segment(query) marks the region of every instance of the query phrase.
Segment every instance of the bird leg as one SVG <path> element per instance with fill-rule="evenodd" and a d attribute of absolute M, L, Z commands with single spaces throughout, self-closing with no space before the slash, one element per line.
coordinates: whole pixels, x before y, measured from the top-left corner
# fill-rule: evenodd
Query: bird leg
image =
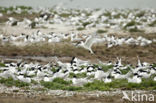
<path fill-rule="evenodd" d="M 91 54 L 93 54 L 95 53 L 90 49 L 89 50 Z"/>

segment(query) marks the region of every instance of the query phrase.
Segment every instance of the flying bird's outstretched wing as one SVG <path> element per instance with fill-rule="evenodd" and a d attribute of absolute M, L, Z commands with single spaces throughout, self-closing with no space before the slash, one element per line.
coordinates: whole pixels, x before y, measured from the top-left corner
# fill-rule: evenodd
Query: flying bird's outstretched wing
<path fill-rule="evenodd" d="M 85 44 L 86 46 L 90 48 L 94 43 L 100 42 L 104 41 L 104 39 L 98 38 L 94 36 L 90 36 L 86 39 Z"/>
<path fill-rule="evenodd" d="M 142 65 L 140 60 L 138 56 L 137 55 L 138 61 L 138 66 L 141 67 L 142 67 Z"/>

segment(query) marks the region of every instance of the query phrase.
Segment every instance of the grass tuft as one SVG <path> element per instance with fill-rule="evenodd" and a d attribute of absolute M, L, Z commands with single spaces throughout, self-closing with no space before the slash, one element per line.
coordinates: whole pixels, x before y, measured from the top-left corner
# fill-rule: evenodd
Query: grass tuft
<path fill-rule="evenodd" d="M 132 26 L 136 26 L 136 25 L 140 24 L 140 23 L 133 21 L 131 21 L 127 23 L 124 27 L 125 28 Z"/>
<path fill-rule="evenodd" d="M 156 20 L 152 22 L 153 23 L 147 24 L 152 27 L 156 26 Z"/>
<path fill-rule="evenodd" d="M 88 22 L 84 22 L 82 25 L 85 27 L 90 24 L 92 23 Z"/>
<path fill-rule="evenodd" d="M 120 70 L 122 74 L 126 74 L 130 71 L 130 67 L 127 68 L 123 70 Z"/>
<path fill-rule="evenodd" d="M 141 30 L 136 27 L 134 28 L 132 28 L 127 31 L 131 32 L 144 32 L 144 30 Z"/>
<path fill-rule="evenodd" d="M 65 81 L 64 79 L 60 78 L 56 78 L 51 82 L 46 82 L 42 81 L 40 82 L 42 86 L 43 86 L 49 89 L 58 90 L 62 90 L 67 89 L 65 88 L 71 84 L 71 82 L 69 81 Z"/>
<path fill-rule="evenodd" d="M 100 33 L 106 33 L 108 31 L 106 30 L 102 30 L 100 29 L 95 32 Z"/>
<path fill-rule="evenodd" d="M 139 17 L 140 18 L 144 16 L 145 15 L 145 11 L 141 11 L 135 15 L 137 16 L 135 17 Z"/>
<path fill-rule="evenodd" d="M 155 62 L 152 66 L 154 69 L 156 67 L 156 63 Z"/>
<path fill-rule="evenodd" d="M 67 18 L 72 14 L 63 13 L 59 15 L 62 17 Z"/>
<path fill-rule="evenodd" d="M 105 83 L 102 81 L 95 80 L 94 82 L 85 84 L 84 86 L 86 90 L 101 90 L 99 91 L 108 90 L 120 89 L 133 90 L 137 89 L 144 90 L 155 90 L 156 86 L 156 82 L 152 80 L 148 79 L 144 79 L 143 78 L 142 83 L 138 84 L 134 83 L 128 83 L 128 81 L 124 79 L 119 79 L 121 80 L 114 80 L 110 83 Z"/>
<path fill-rule="evenodd" d="M 108 70 L 113 68 L 113 65 L 101 65 L 103 71 L 106 71 L 104 72 L 108 71 Z"/>
<path fill-rule="evenodd" d="M 5 64 L 0 62 L 0 67 L 5 67 Z"/>
<path fill-rule="evenodd" d="M 88 75 L 85 73 L 77 73 L 79 74 L 70 73 L 69 76 L 69 78 L 74 78 L 72 77 L 80 78 L 84 78 Z"/>
<path fill-rule="evenodd" d="M 57 70 L 57 69 L 53 67 L 51 70 L 54 74 Z"/>
<path fill-rule="evenodd" d="M 86 28 L 82 27 L 78 27 L 77 30 L 80 31 L 84 30 Z"/>
<path fill-rule="evenodd" d="M 83 87 L 71 86 L 69 86 L 65 88 L 65 90 L 72 91 L 76 91 L 83 90 Z"/>
<path fill-rule="evenodd" d="M 71 81 L 65 81 L 64 79 L 60 78 L 56 78 L 52 81 L 55 83 L 64 84 L 62 85 L 67 85 L 71 84 Z"/>
<path fill-rule="evenodd" d="M 27 83 L 17 80 L 12 79 L 14 78 L 6 78 L 8 79 L 4 78 L 2 78 L 0 79 L 0 83 L 1 83 L 9 87 L 13 86 L 20 87 L 25 87 L 30 85 L 31 84 Z"/>

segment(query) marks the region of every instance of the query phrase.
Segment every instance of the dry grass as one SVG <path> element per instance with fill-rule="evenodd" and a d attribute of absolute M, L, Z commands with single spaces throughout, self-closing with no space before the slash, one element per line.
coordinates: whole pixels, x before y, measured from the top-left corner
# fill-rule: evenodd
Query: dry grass
<path fill-rule="evenodd" d="M 94 61 L 95 61 L 98 59 L 102 60 L 103 61 L 110 61 L 108 60 L 115 61 L 116 59 L 116 57 L 122 57 L 124 63 L 130 63 L 135 64 L 137 60 L 137 56 L 139 56 L 141 60 L 141 61 L 145 61 L 151 63 L 155 62 L 156 60 L 156 52 L 155 47 L 156 49 L 156 43 L 151 43 L 153 44 L 144 47 L 138 46 L 126 45 L 120 46 L 116 46 L 111 48 L 107 48 L 104 44 L 100 45 L 94 45 L 92 48 L 95 54 L 90 54 L 89 51 L 79 47 L 78 48 L 69 43 L 65 42 L 57 43 L 50 43 L 52 44 L 47 43 L 43 42 L 45 43 L 35 43 L 24 46 L 15 46 L 8 43 L 7 43 L 4 45 L 0 45 L 0 55 L 5 56 L 43 56 L 47 57 L 51 56 L 64 57 L 71 57 L 75 56 L 80 58 L 81 59 L 88 59 Z"/>
<path fill-rule="evenodd" d="M 138 46 L 126 45 L 120 46 L 116 46 L 112 48 L 109 48 L 109 49 L 104 46 L 103 47 L 99 46 L 97 46 L 95 47 L 94 45 L 93 49 L 96 54 L 96 56 L 102 60 L 109 60 L 109 58 L 114 59 L 116 59 L 116 57 L 122 57 L 124 62 L 135 63 L 137 60 L 137 58 L 135 57 L 139 56 L 142 61 L 144 61 L 152 63 L 156 61 L 156 55 L 155 57 L 156 52 L 155 47 L 156 49 L 156 43 L 154 43 L 152 44 L 144 47 Z"/>
<path fill-rule="evenodd" d="M 8 43 L 4 45 L 0 45 L 0 55 L 17 56 L 21 56 L 19 55 L 24 56 L 56 56 L 60 57 L 65 56 L 75 56 L 79 55 L 84 56 L 88 54 L 88 51 L 85 50 L 81 48 L 77 48 L 72 45 L 68 43 L 53 43 L 51 44 L 47 43 L 43 42 L 45 43 L 35 43 L 24 46 L 15 46 Z"/>

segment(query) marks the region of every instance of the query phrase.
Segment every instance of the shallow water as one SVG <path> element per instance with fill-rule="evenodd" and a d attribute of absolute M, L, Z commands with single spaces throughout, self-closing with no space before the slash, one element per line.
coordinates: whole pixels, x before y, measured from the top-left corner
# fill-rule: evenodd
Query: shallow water
<path fill-rule="evenodd" d="M 43 7 L 51 7 L 58 4 L 61 6 L 69 8 L 156 8 L 155 3 L 156 5 L 156 0 L 0 0 L 0 6 L 7 6 L 22 5 L 36 7 L 40 6 Z"/>

